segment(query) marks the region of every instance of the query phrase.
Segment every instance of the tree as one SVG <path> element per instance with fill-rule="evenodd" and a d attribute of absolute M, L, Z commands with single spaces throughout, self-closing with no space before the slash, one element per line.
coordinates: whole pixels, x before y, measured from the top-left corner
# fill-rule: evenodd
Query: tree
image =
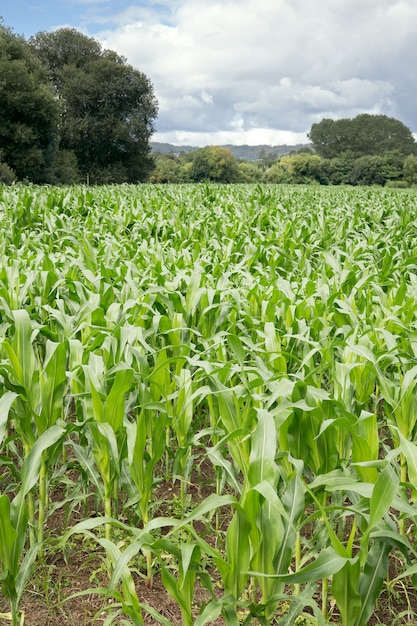
<path fill-rule="evenodd" d="M 403 179 L 403 169 L 404 163 L 406 159 L 403 154 L 400 153 L 399 150 L 393 150 L 391 151 L 385 152 L 383 156 L 385 161 L 385 165 L 384 166 L 387 177 L 387 181 L 395 181 Z"/>
<path fill-rule="evenodd" d="M 363 156 L 356 159 L 353 164 L 350 176 L 351 183 L 355 185 L 384 185 L 388 178 L 389 174 L 386 162 L 383 156 L 375 155 Z"/>
<path fill-rule="evenodd" d="M 38 57 L 46 66 L 56 94 L 61 106 L 61 120 L 59 128 L 60 149 L 74 153 L 80 173 L 94 183 L 114 182 L 134 182 L 145 180 L 154 163 L 150 155 L 149 139 L 153 131 L 158 107 L 151 83 L 145 75 L 128 64 L 125 58 L 112 51 L 102 49 L 100 43 L 72 29 L 61 29 L 51 33 L 40 33 L 30 40 L 30 45 Z"/>
<path fill-rule="evenodd" d="M 296 153 L 285 155 L 280 159 L 278 163 L 272 165 L 265 173 L 264 178 L 266 182 L 279 183 L 308 184 L 313 183 L 328 184 L 328 178 L 327 174 L 328 162 L 316 155 L 309 153 Z"/>
<path fill-rule="evenodd" d="M 242 161 L 238 162 L 239 178 L 240 181 L 245 183 L 260 182 L 262 178 L 263 173 L 258 166 L 252 162 Z"/>
<path fill-rule="evenodd" d="M 292 164 L 292 170 L 294 177 L 294 182 L 306 183 L 313 182 L 317 182 L 321 184 L 328 184 L 328 178 L 326 170 L 327 162 L 317 155 L 306 153 L 298 153 L 291 157 Z"/>
<path fill-rule="evenodd" d="M 312 143 L 314 148 L 319 155 L 325 158 L 331 159 L 340 157 L 343 152 L 351 152 L 354 158 L 370 155 L 381 155 L 389 151 L 398 150 L 403 156 L 416 153 L 417 147 L 410 129 L 401 122 L 385 115 L 378 115 L 362 114 L 352 119 L 342 119 L 338 120 L 324 119 L 320 122 L 312 125 L 310 132 L 308 136 Z"/>
<path fill-rule="evenodd" d="M 405 159 L 403 167 L 404 179 L 408 185 L 412 186 L 413 185 L 417 185 L 417 157 L 413 155 L 410 155 Z"/>
<path fill-rule="evenodd" d="M 266 152 L 264 148 L 262 148 L 259 153 L 257 161 L 258 167 L 264 171 L 264 172 L 270 168 L 273 164 L 277 162 L 279 158 L 277 152 Z"/>
<path fill-rule="evenodd" d="M 187 177 L 186 173 L 180 159 L 173 154 L 157 154 L 155 157 L 155 166 L 149 178 L 149 182 L 154 183 L 172 183 L 187 182 Z"/>
<path fill-rule="evenodd" d="M 48 79 L 46 71 L 31 50 L 24 38 L 15 35 L 11 30 L 0 24 L 0 142 L 1 160 L 13 169 L 18 179 L 27 179 L 38 183 L 46 181 L 53 158 L 56 141 L 56 131 L 58 119 L 58 105 L 54 98 Z"/>
<path fill-rule="evenodd" d="M 338 185 L 341 184 L 350 184 L 350 176 L 354 161 L 352 154 L 347 152 L 343 152 L 339 157 L 332 158 L 329 162 L 328 171 L 329 180 L 330 184 Z"/>
<path fill-rule="evenodd" d="M 289 169 L 288 159 L 292 159 L 288 156 L 284 156 L 279 161 L 275 163 L 269 168 L 265 172 L 263 178 L 264 182 L 278 184 L 289 184 L 293 182 L 292 174 Z"/>
<path fill-rule="evenodd" d="M 236 160 L 229 149 L 218 147 L 220 146 L 208 146 L 194 151 L 188 155 L 191 161 L 190 176 L 192 180 L 196 182 L 207 181 L 212 181 L 224 183 L 228 183 L 237 182 L 240 178 L 238 166 Z"/>

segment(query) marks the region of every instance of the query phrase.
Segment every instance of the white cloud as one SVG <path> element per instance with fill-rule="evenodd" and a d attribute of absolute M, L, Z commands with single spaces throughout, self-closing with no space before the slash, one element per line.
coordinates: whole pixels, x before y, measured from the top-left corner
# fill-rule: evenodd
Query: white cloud
<path fill-rule="evenodd" d="M 312 123 L 326 117 L 351 117 L 361 112 L 385 113 L 397 117 L 416 131 L 417 88 L 414 81 L 414 41 L 417 28 L 417 1 L 406 0 L 323 0 L 319 3 L 305 0 L 202 0 L 190 0 L 141 3 L 137 5 L 133 3 L 112 17 L 111 27 L 98 35 L 106 46 L 124 54 L 133 65 L 144 71 L 153 83 L 160 106 L 156 138 L 182 143 L 188 138 L 196 143 L 250 143 L 258 137 L 268 138 L 268 142 L 295 143 L 308 132 Z"/>
<path fill-rule="evenodd" d="M 195 146 L 218 145 L 292 145 L 305 143 L 308 141 L 306 133 L 294 133 L 290 131 L 282 131 L 266 128 L 258 128 L 247 130 L 240 130 L 218 131 L 214 133 L 202 132 L 173 131 L 161 133 L 157 133 L 153 136 L 153 140 L 163 142 L 172 143 L 176 145 L 191 145 Z"/>
<path fill-rule="evenodd" d="M 209 94 L 206 90 L 202 90 L 200 95 L 202 102 L 204 102 L 206 104 L 213 104 L 213 96 Z"/>

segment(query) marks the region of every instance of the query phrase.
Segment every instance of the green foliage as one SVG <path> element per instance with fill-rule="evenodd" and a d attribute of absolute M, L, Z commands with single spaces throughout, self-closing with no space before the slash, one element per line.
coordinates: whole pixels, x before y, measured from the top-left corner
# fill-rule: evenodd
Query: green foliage
<path fill-rule="evenodd" d="M 274 164 L 264 172 L 264 178 L 265 182 L 270 183 L 282 184 L 286 183 L 289 184 L 293 182 L 292 175 L 289 167 L 288 166 L 290 157 L 283 157 L 279 162 Z"/>
<path fill-rule="evenodd" d="M 308 136 L 318 154 L 324 158 L 331 159 L 340 157 L 343 152 L 351 152 L 355 158 L 371 155 L 382 155 L 388 151 L 397 150 L 404 156 L 416 153 L 416 145 L 411 131 L 400 121 L 385 115 L 361 114 L 352 119 L 342 119 L 338 120 L 324 119 L 320 122 L 313 124 Z"/>
<path fill-rule="evenodd" d="M 153 131 L 153 122 L 157 112 L 157 104 L 150 81 L 144 74 L 127 64 L 124 58 L 109 50 L 103 50 L 98 42 L 72 29 L 61 29 L 52 33 L 40 33 L 31 39 L 30 44 L 34 52 L 46 67 L 55 91 L 59 95 L 61 106 L 61 119 L 59 128 L 60 148 L 76 155 L 79 171 L 93 184 L 135 182 L 145 179 L 152 166 L 150 155 L 149 139 Z"/>
<path fill-rule="evenodd" d="M 158 154 L 154 157 L 155 167 L 149 177 L 149 182 L 154 183 L 176 183 L 189 181 L 189 176 L 182 159 L 172 154 L 165 155 L 163 154 Z"/>
<path fill-rule="evenodd" d="M 23 38 L 15 35 L 0 23 L 0 98 L 1 102 L 0 117 L 0 143 L 2 159 L 7 165 L 2 164 L 2 178 L 6 177 L 5 182 L 12 182 L 12 173 L 7 167 L 12 168 L 19 180 L 26 179 L 36 182 L 43 182 L 46 178 L 46 173 L 51 162 L 57 136 L 58 106 L 48 80 L 46 71 Z"/>
<path fill-rule="evenodd" d="M 253 183 L 259 181 L 259 167 L 258 167 L 252 163 L 246 162 L 238 162 L 239 177 L 239 181 L 247 183 Z"/>
<path fill-rule="evenodd" d="M 41 543 L 34 543 L 27 549 L 28 526 L 30 514 L 30 506 L 27 501 L 28 495 L 39 479 L 42 463 L 42 458 L 45 452 L 59 440 L 63 432 L 59 426 L 53 426 L 42 434 L 23 463 L 20 475 L 20 488 L 11 503 L 7 494 L 0 496 L 0 562 L 1 570 L 0 579 L 2 595 L 10 600 L 12 626 L 16 626 L 20 623 L 19 608 L 23 593 L 30 576 L 38 552 L 41 547 Z"/>
<path fill-rule="evenodd" d="M 230 150 L 216 146 L 210 146 L 208 147 L 199 149 L 189 155 L 191 165 L 189 174 L 192 181 L 196 182 L 209 181 L 229 183 L 236 182 L 239 178 L 239 172 L 237 164 Z"/>
<path fill-rule="evenodd" d="M 265 182 L 278 183 L 307 184 L 315 183 L 323 185 L 330 184 L 337 185 L 341 184 L 364 185 L 368 186 L 372 185 L 406 187 L 412 180 L 412 166 L 414 155 L 409 155 L 406 160 L 404 156 L 397 148 L 379 155 L 366 155 L 355 158 L 353 151 L 343 151 L 336 157 L 330 158 L 324 158 L 310 152 L 301 152 L 284 156 L 265 171 L 264 178 Z M 403 171 L 406 178 L 407 183 L 403 179 Z"/>
<path fill-rule="evenodd" d="M 353 155 L 347 152 L 343 152 L 337 157 L 329 159 L 328 172 L 329 180 L 333 185 L 348 184 L 351 182 L 351 171 L 353 166 L 354 160 Z"/>
<path fill-rule="evenodd" d="M 416 185 L 417 183 L 417 156 L 409 154 L 404 162 L 403 168 L 404 176 L 405 180 L 409 186 Z"/>
<path fill-rule="evenodd" d="M 8 163 L 0 162 L 0 183 L 5 183 L 3 184 L 9 185 L 16 181 L 16 177 L 15 173 L 11 167 L 6 164 Z"/>
<path fill-rule="evenodd" d="M 78 161 L 75 153 L 70 150 L 56 150 L 55 157 L 48 173 L 48 180 L 53 184 L 61 184 L 68 185 L 75 184 L 81 177 L 78 166 Z"/>
<path fill-rule="evenodd" d="M 351 184 L 368 185 L 376 184 L 380 185 L 384 185 L 388 177 L 388 173 L 385 168 L 386 163 L 384 158 L 382 156 L 375 155 L 371 156 L 365 156 L 355 159 L 350 175 L 350 180 Z"/>
<path fill-rule="evenodd" d="M 38 183 L 70 184 L 75 182 L 108 183 L 136 182 L 145 180 L 153 165 L 149 144 L 158 107 L 150 81 L 144 74 L 127 64 L 126 59 L 109 50 L 103 50 L 97 41 L 71 29 L 63 29 L 50 33 L 39 33 L 28 42 L 0 24 L 0 97 L 2 104 L 0 115 L 1 181 L 11 183 L 15 178 Z"/>

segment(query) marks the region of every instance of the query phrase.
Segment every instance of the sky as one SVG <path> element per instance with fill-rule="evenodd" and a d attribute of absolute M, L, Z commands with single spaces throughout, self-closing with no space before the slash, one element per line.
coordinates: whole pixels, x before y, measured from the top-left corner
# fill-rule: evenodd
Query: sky
<path fill-rule="evenodd" d="M 307 143 L 310 127 L 324 118 L 351 118 L 361 113 L 384 114 L 400 120 L 417 136 L 417 83 L 415 79 L 417 16 L 417 0 L 63 0 L 0 0 L 0 13 L 6 26 L 27 38 L 43 30 L 49 31 L 61 27 L 72 27 L 98 39 L 106 47 L 124 55 L 129 63 L 146 74 L 152 83 L 160 106 L 153 141 L 196 146 L 233 144 L 268 145 Z"/>

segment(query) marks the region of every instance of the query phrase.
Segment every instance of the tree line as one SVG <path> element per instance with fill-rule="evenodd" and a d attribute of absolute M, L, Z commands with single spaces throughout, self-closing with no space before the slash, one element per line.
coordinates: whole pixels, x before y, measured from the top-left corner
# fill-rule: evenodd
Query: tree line
<path fill-rule="evenodd" d="M 205 180 L 220 182 L 263 182 L 283 184 L 382 185 L 405 187 L 417 184 L 417 145 L 411 132 L 402 122 L 385 115 L 362 114 L 352 119 L 331 120 L 327 118 L 313 125 L 309 134 L 311 144 L 281 156 L 261 151 L 256 161 L 236 160 L 228 149 L 212 146 L 178 154 L 157 154 L 155 158 L 155 168 L 150 175 L 151 182 L 197 182 Z"/>
<path fill-rule="evenodd" d="M 99 42 L 73 29 L 62 29 L 52 32 L 41 32 L 27 40 L 0 23 L 0 182 L 28 181 L 35 183 L 66 184 L 85 182 L 93 184 L 149 181 L 156 183 L 197 182 L 212 181 L 221 183 L 254 182 L 305 184 L 331 184 L 408 186 L 417 184 L 417 145 L 411 132 L 402 122 L 388 116 L 363 114 L 351 119 L 332 120 L 327 118 L 313 125 L 309 133 L 310 145 L 283 155 L 262 151 L 255 162 L 235 158 L 229 149 L 212 146 L 178 154 L 152 154 L 149 140 L 154 131 L 158 105 L 150 80 L 114 51 L 104 49 Z"/>

